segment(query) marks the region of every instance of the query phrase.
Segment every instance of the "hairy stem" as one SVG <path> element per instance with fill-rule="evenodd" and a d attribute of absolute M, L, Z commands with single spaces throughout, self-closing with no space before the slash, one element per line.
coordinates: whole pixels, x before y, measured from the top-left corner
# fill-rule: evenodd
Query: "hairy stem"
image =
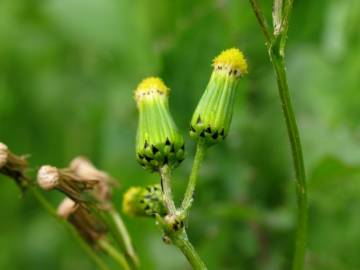
<path fill-rule="evenodd" d="M 184 211 L 187 212 L 191 206 L 193 200 L 193 196 L 194 194 L 198 176 L 199 175 L 199 171 L 206 152 L 207 147 L 205 146 L 203 142 L 199 142 L 197 145 L 196 152 L 194 159 L 193 165 L 186 191 L 184 197 L 183 201 L 181 206 Z"/>
<path fill-rule="evenodd" d="M 132 242 L 130 236 L 124 223 L 120 215 L 115 209 L 111 209 L 110 212 L 111 217 L 116 226 L 117 229 L 122 239 L 121 239 L 123 243 L 125 250 L 127 254 L 131 259 L 136 268 L 140 267 L 139 266 L 139 260 L 137 255 L 132 244 Z"/>
<path fill-rule="evenodd" d="M 131 270 L 131 269 L 125 257 L 122 253 L 118 252 L 118 250 L 112 246 L 109 242 L 104 239 L 100 239 L 98 242 L 98 245 L 112 258 L 120 265 L 122 269 L 127 270 Z"/>
<path fill-rule="evenodd" d="M 207 268 L 203 261 L 202 261 L 200 257 L 188 239 L 188 238 L 185 231 L 184 232 L 178 235 L 170 237 L 172 241 L 173 244 L 180 249 L 191 265 L 194 270 L 206 270 Z"/>
<path fill-rule="evenodd" d="M 162 189 L 163 193 L 165 206 L 167 210 L 170 215 L 175 215 L 176 213 L 176 207 L 174 202 L 173 199 L 171 187 L 171 170 L 169 166 L 165 165 L 160 168 L 161 184 Z"/>

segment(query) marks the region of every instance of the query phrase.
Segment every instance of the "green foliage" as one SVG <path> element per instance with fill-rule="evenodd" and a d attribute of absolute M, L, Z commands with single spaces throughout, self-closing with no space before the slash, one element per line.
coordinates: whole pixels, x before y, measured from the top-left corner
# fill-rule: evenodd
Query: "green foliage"
<path fill-rule="evenodd" d="M 157 177 L 139 168 L 134 154 L 137 117 L 133 91 L 143 77 L 154 75 L 161 76 L 171 89 L 170 110 L 185 137 L 192 114 L 211 73 L 210 60 L 222 49 L 237 46 L 243 50 L 249 62 L 249 75 L 240 81 L 232 125 L 226 141 L 209 151 L 201 171 L 190 219 L 189 237 L 210 269 L 262 269 L 267 270 L 290 269 L 295 210 L 292 168 L 285 128 L 271 66 L 268 60 L 262 35 L 247 1 L 169 1 L 61 0 L 40 1 L 2 0 L 0 4 L 0 137 L 15 153 L 29 153 L 34 170 L 46 162 L 63 168 L 76 155 L 83 154 L 121 180 L 122 190 L 114 195 L 120 210 L 122 192 L 129 186 L 157 183 Z M 306 270 L 354 270 L 360 268 L 358 252 L 360 240 L 359 220 L 360 194 L 359 107 L 360 63 L 360 9 L 358 0 L 307 1 L 295 1 L 288 41 L 287 66 L 290 88 L 299 122 L 308 177 L 310 202 L 308 255 Z M 95 269 L 65 230 L 43 211 L 28 193 L 22 200 L 15 184 L 1 175 L 0 182 L 0 269 Z M 125 219 L 142 262 L 142 269 L 185 269 L 187 262 L 173 247 L 164 245 L 152 220 Z M 191 164 L 189 159 L 174 174 L 173 185 L 176 198 L 183 193 Z M 61 194 L 48 194 L 53 204 L 61 202 Z M 194 144 L 187 138 L 188 151 L 191 157 Z"/>

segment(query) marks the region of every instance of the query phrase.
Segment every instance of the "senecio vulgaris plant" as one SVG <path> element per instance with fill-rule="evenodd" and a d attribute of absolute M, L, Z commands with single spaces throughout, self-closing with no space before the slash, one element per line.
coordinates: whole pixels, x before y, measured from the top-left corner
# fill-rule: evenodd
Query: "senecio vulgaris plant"
<path fill-rule="evenodd" d="M 157 224 L 163 232 L 163 238 L 165 242 L 177 246 L 186 257 L 194 269 L 207 269 L 205 265 L 188 239 L 186 231 L 186 226 L 201 163 L 204 157 L 207 148 L 224 140 L 228 133 L 232 117 L 237 85 L 240 78 L 247 73 L 247 64 L 242 52 L 235 48 L 224 51 L 213 60 L 213 71 L 207 86 L 195 110 L 190 123 L 189 136 L 195 141 L 197 146 L 193 165 L 188 184 L 181 206 L 177 207 L 174 202 L 172 194 L 171 177 L 172 173 L 185 158 L 185 149 L 184 140 L 175 123 L 170 113 L 168 100 L 170 95 L 170 90 L 160 78 L 152 77 L 144 79 L 136 89 L 134 95 L 139 114 L 139 118 L 136 142 L 136 157 L 140 165 L 151 172 L 159 173 L 160 179 L 160 184 L 144 187 L 131 187 L 125 194 L 123 202 L 123 211 L 132 217 L 141 216 L 146 216 L 155 218 Z"/>
<path fill-rule="evenodd" d="M 162 231 L 164 242 L 174 245 L 180 249 L 194 269 L 208 269 L 187 237 L 186 226 L 201 163 L 207 148 L 224 140 L 228 134 L 232 116 L 237 85 L 240 78 L 247 73 L 247 64 L 242 52 L 234 48 L 222 52 L 213 60 L 213 70 L 208 84 L 195 110 L 190 123 L 189 135 L 196 143 L 196 153 L 188 184 L 181 206 L 177 207 L 172 197 L 171 174 L 185 158 L 185 146 L 183 136 L 176 126 L 169 109 L 169 101 L 170 90 L 161 79 L 154 77 L 147 78 L 138 85 L 134 95 L 139 114 L 139 121 L 136 139 L 136 158 L 140 165 L 151 173 L 159 174 L 159 183 L 142 187 L 131 187 L 124 193 L 122 207 L 123 212 L 130 217 L 148 217 L 153 218 Z M 120 269 L 130 270 L 140 268 L 140 262 L 127 229 L 112 199 L 114 189 L 118 188 L 118 181 L 104 171 L 98 169 L 86 158 L 81 156 L 74 158 L 65 169 L 45 164 L 37 170 L 36 181 L 28 175 L 28 161 L 26 155 L 19 156 L 15 154 L 4 144 L 0 142 L 0 173 L 13 179 L 24 195 L 30 193 L 50 215 L 54 217 L 70 231 L 83 250 L 101 270 L 111 270 L 103 256 L 109 256 Z M 41 191 L 60 192 L 65 196 L 56 208 L 52 205 Z"/>

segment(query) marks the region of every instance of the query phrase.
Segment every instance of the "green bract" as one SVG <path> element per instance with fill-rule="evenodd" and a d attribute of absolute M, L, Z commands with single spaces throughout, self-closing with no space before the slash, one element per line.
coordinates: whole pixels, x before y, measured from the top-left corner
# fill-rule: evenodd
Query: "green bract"
<path fill-rule="evenodd" d="M 209 82 L 204 93 L 197 106 L 193 115 L 190 126 L 190 136 L 197 141 L 202 140 L 205 144 L 210 145 L 217 143 L 223 140 L 228 133 L 232 117 L 236 91 L 236 87 L 239 79 L 242 75 L 247 73 L 247 65 L 243 55 L 238 49 L 230 49 L 223 52 L 217 57 L 214 60 L 213 65 L 214 69 Z"/>
<path fill-rule="evenodd" d="M 139 119 L 136 144 L 136 148 L 137 160 L 143 167 L 152 171 L 158 171 L 164 165 L 169 165 L 172 169 L 178 166 L 184 159 L 184 140 L 182 136 L 179 132 L 170 114 L 168 104 L 169 90 L 162 81 L 158 78 L 151 77 L 146 79 L 140 83 L 135 92 L 135 97 L 139 113 Z"/>

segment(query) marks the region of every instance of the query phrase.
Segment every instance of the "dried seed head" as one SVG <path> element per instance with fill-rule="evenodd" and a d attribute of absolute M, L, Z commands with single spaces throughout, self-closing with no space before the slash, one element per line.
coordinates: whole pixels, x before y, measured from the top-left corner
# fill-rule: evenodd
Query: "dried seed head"
<path fill-rule="evenodd" d="M 9 153 L 8 148 L 5 144 L 1 143 L 0 144 L 0 169 L 4 167 L 6 164 L 8 160 L 8 157 Z"/>
<path fill-rule="evenodd" d="M 60 174 L 59 170 L 55 167 L 47 165 L 44 165 L 39 169 L 37 177 L 37 181 L 40 187 L 44 189 L 45 190 L 50 190 L 58 187 L 60 182 Z"/>
<path fill-rule="evenodd" d="M 228 132 L 232 118 L 236 89 L 239 79 L 243 75 L 247 73 L 247 64 L 242 52 L 237 49 L 233 48 L 224 51 L 214 59 L 213 64 L 214 69 L 204 93 L 197 106 L 193 115 L 190 125 L 190 136 L 197 141 L 202 141 L 209 146 L 224 140 Z"/>
<path fill-rule="evenodd" d="M 109 177 L 107 173 L 104 172 L 97 169 L 87 158 L 80 156 L 75 158 L 71 161 L 69 168 L 75 172 L 73 173 L 75 173 L 82 178 L 90 180 L 106 181 L 112 177 Z"/>
<path fill-rule="evenodd" d="M 18 156 L 12 153 L 4 143 L 0 143 L 0 173 L 9 177 L 13 179 L 23 192 L 24 192 L 30 184 L 30 179 L 25 175 L 25 171 L 27 168 L 27 162 L 25 156 Z"/>
<path fill-rule="evenodd" d="M 137 134 L 136 147 L 137 160 L 143 167 L 152 171 L 158 171 L 160 167 L 166 164 L 173 168 L 177 167 L 184 160 L 184 141 L 182 136 L 179 132 L 170 114 L 168 103 L 169 90 L 162 81 L 162 79 L 152 77 L 142 81 L 135 91 L 135 97 L 139 113 L 139 121 Z"/>
<path fill-rule="evenodd" d="M 67 168 L 63 169 L 59 169 L 52 166 L 46 165 L 42 166 L 38 172 L 37 179 L 39 186 L 45 190 L 49 190 L 56 189 L 62 192 L 73 200 L 79 203 L 83 203 L 94 202 L 93 197 L 87 191 L 93 190 L 94 186 L 98 184 L 98 180 L 93 180 L 87 181 L 74 174 L 71 170 Z"/>
<path fill-rule="evenodd" d="M 81 157 L 77 157 L 71 161 L 69 168 L 73 173 L 79 177 L 79 181 L 96 181 L 93 191 L 94 195 L 100 202 L 105 203 L 110 203 L 111 198 L 112 194 L 111 186 L 116 186 L 117 182 L 110 176 L 106 172 L 98 170 L 89 160 L 84 157 L 79 156 Z"/>
<path fill-rule="evenodd" d="M 149 216 L 153 217 L 156 214 L 163 216 L 167 213 L 164 206 L 163 198 L 160 185 L 150 185 L 146 187 L 132 187 L 128 189 L 123 198 L 123 212 L 127 215 L 132 217 L 145 216 Z"/>
<path fill-rule="evenodd" d="M 74 213 L 79 206 L 79 205 L 74 202 L 74 201 L 67 197 L 59 204 L 57 211 L 58 216 L 65 219 L 68 219 L 69 216 Z"/>
<path fill-rule="evenodd" d="M 69 221 L 75 228 L 84 240 L 94 247 L 97 245 L 97 241 L 106 234 L 107 228 L 105 224 L 97 217 L 93 214 L 86 208 L 83 207 L 82 204 L 78 204 L 69 198 L 65 198 L 61 203 L 58 208 L 57 212 L 60 217 L 65 219 Z"/>

